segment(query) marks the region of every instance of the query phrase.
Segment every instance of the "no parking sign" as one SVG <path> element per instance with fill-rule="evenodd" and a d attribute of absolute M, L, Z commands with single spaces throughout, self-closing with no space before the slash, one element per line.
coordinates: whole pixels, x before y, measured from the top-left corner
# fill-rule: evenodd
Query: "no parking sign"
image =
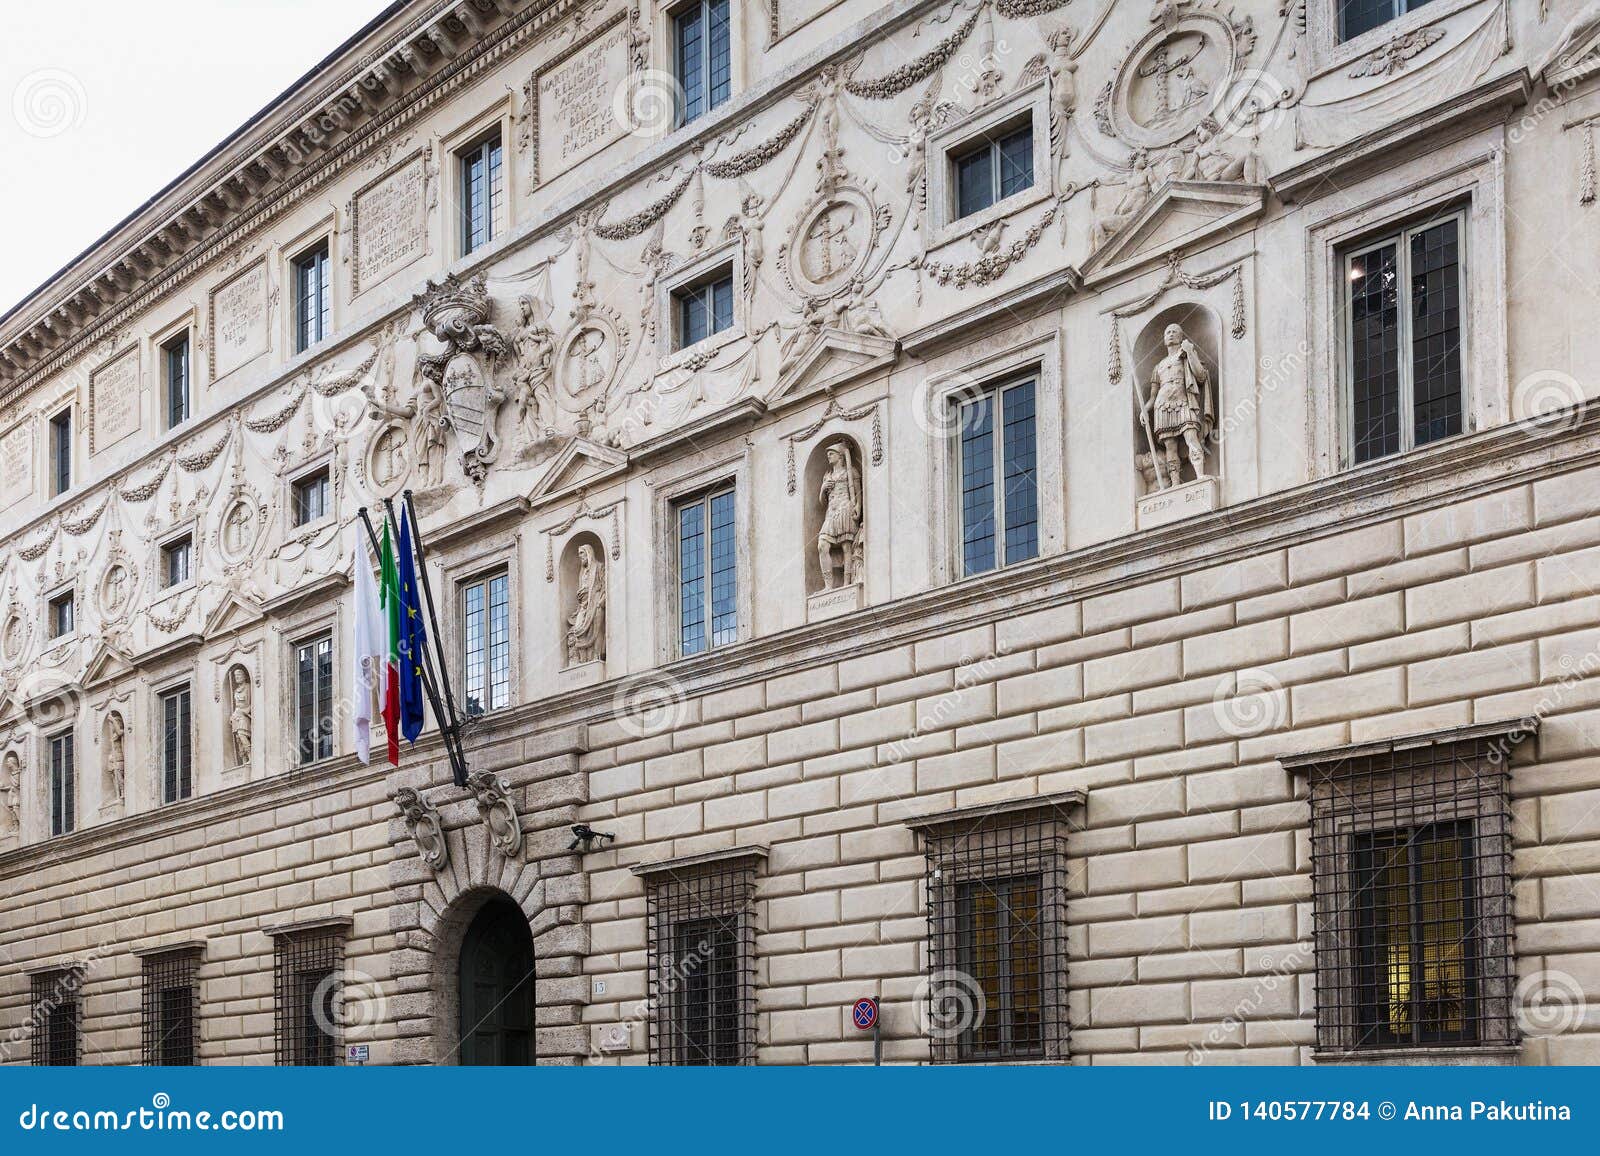
<path fill-rule="evenodd" d="M 865 997 L 856 1001 L 852 1010 L 852 1018 L 856 1028 L 864 1031 L 873 1029 L 878 1023 L 879 1008 L 876 999 Z"/>

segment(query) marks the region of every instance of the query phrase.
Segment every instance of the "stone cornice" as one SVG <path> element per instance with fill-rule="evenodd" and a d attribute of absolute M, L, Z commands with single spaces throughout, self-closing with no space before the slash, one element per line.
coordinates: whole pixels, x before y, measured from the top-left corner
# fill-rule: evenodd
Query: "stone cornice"
<path fill-rule="evenodd" d="M 1086 791 L 1074 790 L 1049 795 L 1025 797 L 991 803 L 973 805 L 906 819 L 902 825 L 916 831 L 938 830 L 952 826 L 978 827 L 991 822 L 1000 825 L 1009 819 L 1026 814 L 1052 812 L 1062 813 L 1085 804 L 1088 797 Z"/>
<path fill-rule="evenodd" d="M 758 863 L 768 859 L 769 849 L 764 845 L 751 845 L 706 852 L 677 858 L 634 865 L 629 869 L 634 875 L 647 878 L 662 876 L 705 867 L 715 867 L 746 863 Z"/>
<path fill-rule="evenodd" d="M 1302 771 L 1416 748 L 1493 739 L 1508 739 L 1514 742 L 1533 737 L 1538 733 L 1541 719 L 1535 715 L 1510 719 L 1472 724 L 1435 731 L 1408 734 L 1375 741 L 1283 756 L 1278 761 L 1287 771 Z"/>

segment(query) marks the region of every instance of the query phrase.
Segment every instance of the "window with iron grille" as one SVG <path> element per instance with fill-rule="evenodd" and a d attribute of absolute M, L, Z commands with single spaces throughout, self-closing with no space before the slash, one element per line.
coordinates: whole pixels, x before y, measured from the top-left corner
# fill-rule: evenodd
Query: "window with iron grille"
<path fill-rule="evenodd" d="M 1507 734 L 1532 733 L 1532 722 L 1509 728 L 1482 727 L 1282 760 L 1309 775 L 1312 819 L 1311 840 L 1319 1051 L 1333 1054 L 1458 1047 L 1514 1047 L 1519 1040 L 1512 997 L 1515 975 Z"/>
<path fill-rule="evenodd" d="M 1012 803 L 964 809 L 914 821 L 909 825 L 922 834 L 927 864 L 929 996 L 927 1019 L 935 1063 L 1064 1060 L 1068 1054 L 1067 977 L 1067 811 L 1084 800 L 1078 792 Z"/>
<path fill-rule="evenodd" d="M 190 797 L 193 792 L 192 757 L 192 700 L 190 687 L 186 684 L 160 694 L 162 726 L 162 798 L 164 803 L 174 803 Z"/>
<path fill-rule="evenodd" d="M 275 1054 L 279 1066 L 333 1066 L 341 1061 L 341 1042 L 337 1012 L 343 969 L 344 937 L 340 927 L 322 927 L 277 933 L 275 957 Z"/>
<path fill-rule="evenodd" d="M 648 909 L 648 953 L 652 1002 L 656 1012 L 650 1028 L 650 1060 L 657 1065 L 702 1066 L 749 1065 L 756 1061 L 755 968 L 755 877 L 766 850 L 752 847 L 721 854 L 709 860 L 668 862 L 634 868 L 645 879 Z"/>
<path fill-rule="evenodd" d="M 80 1063 L 81 1029 L 81 991 L 84 975 L 83 968 L 75 966 L 32 975 L 32 1065 L 37 1066 L 76 1066 Z"/>
<path fill-rule="evenodd" d="M 144 955 L 142 978 L 142 1027 L 143 1061 L 146 1065 L 191 1066 L 198 1064 L 199 987 L 198 983 L 199 949 L 191 947 Z"/>

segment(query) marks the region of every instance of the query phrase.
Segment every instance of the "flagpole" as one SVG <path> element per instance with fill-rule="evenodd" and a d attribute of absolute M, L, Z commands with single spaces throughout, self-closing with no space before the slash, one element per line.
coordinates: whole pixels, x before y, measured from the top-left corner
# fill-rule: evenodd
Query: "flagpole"
<path fill-rule="evenodd" d="M 418 567 L 419 579 L 423 589 L 434 637 L 442 641 L 427 566 L 427 553 L 420 533 L 411 490 L 406 488 L 403 495 L 412 528 L 412 541 Z M 456 715 L 456 709 L 446 664 L 441 653 L 440 672 L 443 682 L 444 698 L 446 706 L 449 711 L 453 728 L 459 734 L 460 720 Z"/>
<path fill-rule="evenodd" d="M 465 785 L 466 773 L 464 758 L 457 746 L 455 732 L 446 726 L 446 716 L 440 704 L 438 691 L 435 685 L 431 668 L 431 657 L 425 647 L 424 658 L 428 661 L 422 667 L 422 680 L 425 691 L 440 723 L 441 734 L 452 769 L 452 777 L 458 785 Z M 369 543 L 375 555 L 381 555 L 381 546 L 370 520 L 367 508 L 363 506 L 357 510 L 365 530 Z"/>

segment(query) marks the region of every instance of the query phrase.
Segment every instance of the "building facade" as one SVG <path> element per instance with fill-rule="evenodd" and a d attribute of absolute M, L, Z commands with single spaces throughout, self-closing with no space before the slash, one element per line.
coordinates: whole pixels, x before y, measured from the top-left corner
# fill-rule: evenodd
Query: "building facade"
<path fill-rule="evenodd" d="M 338 1063 L 358 1043 L 375 1063 L 867 1063 L 874 1048 L 852 1005 L 875 998 L 885 1062 L 1260 1063 L 1596 1063 L 1600 1053 L 1600 703 L 1600 415 L 1596 415 L 1600 8 L 1570 0 L 742 0 L 416 0 L 400 3 L 0 322 L 0 1037 L 8 1063 Z M 354 752 L 353 572 L 371 561 L 361 514 L 411 496 L 470 782 L 457 788 L 434 720 L 394 768 Z"/>

